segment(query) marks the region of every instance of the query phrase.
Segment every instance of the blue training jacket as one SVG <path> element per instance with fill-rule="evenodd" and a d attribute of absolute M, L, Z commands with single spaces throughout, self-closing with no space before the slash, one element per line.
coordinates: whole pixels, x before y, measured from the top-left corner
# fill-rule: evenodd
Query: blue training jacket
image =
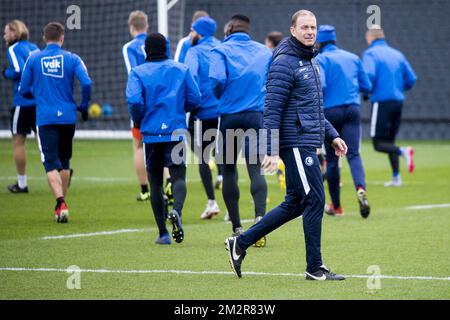
<path fill-rule="evenodd" d="M 268 48 L 261 44 L 252 40 L 248 34 L 242 32 L 238 32 L 230 35 L 219 45 L 211 51 L 209 76 L 211 80 L 212 88 L 215 95 L 219 98 L 218 111 L 219 114 L 232 114 L 247 111 L 263 111 L 266 88 L 265 86 L 269 67 L 271 61 L 272 53 Z"/>
<path fill-rule="evenodd" d="M 91 82 L 85 65 L 79 56 L 70 52 L 64 50 L 58 45 L 54 43 L 49 43 L 45 49 L 30 56 L 25 65 L 20 85 L 19 92 L 22 94 L 32 93 L 36 100 L 37 111 L 36 126 L 54 124 L 72 124 L 76 123 L 77 115 L 76 116 L 77 106 L 73 96 L 73 92 L 74 76 L 80 81 L 82 92 L 82 101 L 80 105 L 80 109 L 87 110 L 90 98 L 91 86 Z"/>
<path fill-rule="evenodd" d="M 26 61 L 30 55 L 34 53 L 40 51 L 36 44 L 33 43 L 26 40 L 21 40 L 16 42 L 8 48 L 7 52 L 7 56 L 9 61 L 9 67 L 5 69 L 5 73 L 4 74 L 7 79 L 13 80 L 13 107 L 19 106 L 24 107 L 36 105 L 34 99 L 28 99 L 19 94 L 18 90 L 24 66 Z"/>
<path fill-rule="evenodd" d="M 360 105 L 360 91 L 368 94 L 372 91 L 372 86 L 362 64 L 361 60 L 357 55 L 341 49 L 332 43 L 324 47 L 316 59 L 319 64 L 321 72 L 321 81 L 323 92 L 323 104 L 324 108 L 328 108 L 345 105 L 353 104 Z"/>
<path fill-rule="evenodd" d="M 185 61 L 186 56 L 187 52 L 192 46 L 192 42 L 190 36 L 186 36 L 180 40 L 177 46 L 175 54 L 174 59 L 176 62 L 184 63 Z"/>
<path fill-rule="evenodd" d="M 389 46 L 384 39 L 379 39 L 372 42 L 368 49 L 363 54 L 363 64 L 371 82 L 373 87 L 371 95 L 371 102 L 398 101 L 405 101 L 404 91 L 411 89 L 416 83 L 417 77 L 409 63 L 403 54 L 399 51 Z"/>
<path fill-rule="evenodd" d="M 185 112 L 197 106 L 200 102 L 201 97 L 200 92 L 187 66 L 168 59 L 161 61 L 147 62 L 133 69 L 129 75 L 126 92 L 127 101 L 129 106 L 129 110 L 132 120 L 135 124 L 140 124 L 140 130 L 143 135 L 143 143 L 154 143 L 178 141 L 172 137 L 172 133 L 177 130 L 186 129 L 186 116 Z"/>
<path fill-rule="evenodd" d="M 202 38 L 196 46 L 190 48 L 187 52 L 185 63 L 189 68 L 193 77 L 200 89 L 202 98 L 195 114 L 195 117 L 202 120 L 218 118 L 218 114 L 217 109 L 218 101 L 213 92 L 211 82 L 209 78 L 210 60 L 210 51 L 221 42 L 212 36 Z"/>
<path fill-rule="evenodd" d="M 122 49 L 122 52 L 126 68 L 128 73 L 135 67 L 144 63 L 146 58 L 145 45 L 145 41 L 148 34 L 144 32 L 139 34 L 132 40 L 125 44 Z M 166 54 L 169 59 L 170 57 L 170 42 L 167 38 L 166 43 Z"/>

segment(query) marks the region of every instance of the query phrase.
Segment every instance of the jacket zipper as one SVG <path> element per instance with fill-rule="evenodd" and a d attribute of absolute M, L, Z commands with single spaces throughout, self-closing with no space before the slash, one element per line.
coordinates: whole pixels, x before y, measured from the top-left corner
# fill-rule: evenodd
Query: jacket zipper
<path fill-rule="evenodd" d="M 312 62 L 312 60 L 310 60 L 310 63 L 313 70 L 316 86 L 318 90 L 319 96 L 319 101 L 318 106 L 319 114 L 320 132 L 320 140 L 321 142 L 324 141 L 324 137 L 322 135 L 324 131 L 324 126 L 322 120 L 322 110 L 320 106 L 320 93 L 322 89 L 321 88 L 318 82 L 317 77 L 316 71 L 314 66 Z"/>

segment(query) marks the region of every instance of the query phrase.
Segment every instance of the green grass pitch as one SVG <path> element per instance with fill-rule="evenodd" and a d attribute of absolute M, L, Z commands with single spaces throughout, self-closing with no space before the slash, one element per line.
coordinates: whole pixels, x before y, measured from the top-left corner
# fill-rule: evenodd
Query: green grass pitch
<path fill-rule="evenodd" d="M 225 209 L 221 193 L 217 195 L 222 212 L 211 221 L 202 221 L 199 217 L 207 201 L 195 165 L 188 167 L 188 194 L 183 215 L 185 242 L 161 247 L 154 244 L 157 233 L 149 202 L 137 203 L 135 199 L 138 189 L 133 166 L 131 141 L 75 141 L 72 165 L 75 172 L 67 202 L 70 208 L 70 223 L 57 226 L 53 216 L 54 201 L 47 185 L 35 141 L 28 141 L 28 172 L 30 193 L 26 195 L 11 195 L 5 187 L 16 180 L 10 140 L 0 140 L 0 299 L 450 299 L 450 206 L 411 211 L 408 206 L 450 203 L 450 142 L 409 142 L 416 147 L 416 173 L 409 175 L 402 161 L 404 187 L 392 189 L 383 187 L 382 183 L 390 178 L 387 156 L 374 152 L 368 142 L 363 143 L 362 149 L 372 213 L 366 221 L 360 217 L 347 163 L 342 166 L 342 201 L 345 211 L 343 218 L 324 216 L 322 250 L 324 261 L 333 271 L 349 275 L 367 275 L 367 268 L 372 265 L 379 266 L 382 275 L 395 278 L 381 278 L 381 289 L 369 291 L 367 278 L 350 277 L 344 282 L 309 282 L 301 276 L 305 269 L 305 254 L 303 232 L 300 218 L 292 221 L 269 235 L 267 248 L 249 248 L 243 267 L 244 277 L 240 279 L 231 274 L 223 241 L 231 232 L 231 227 L 223 221 Z M 240 203 L 242 220 L 254 218 L 248 176 L 241 166 L 240 179 L 241 198 Z M 73 264 L 91 272 L 81 272 L 80 289 L 67 289 L 67 282 L 70 275 L 64 270 Z M 279 188 L 275 176 L 268 176 L 270 209 L 280 203 L 284 195 Z M 43 240 L 43 236 L 85 234 L 80 237 Z M 125 230 L 129 231 L 105 235 L 88 235 L 95 232 Z M 8 270 L 4 268 L 28 268 Z"/>

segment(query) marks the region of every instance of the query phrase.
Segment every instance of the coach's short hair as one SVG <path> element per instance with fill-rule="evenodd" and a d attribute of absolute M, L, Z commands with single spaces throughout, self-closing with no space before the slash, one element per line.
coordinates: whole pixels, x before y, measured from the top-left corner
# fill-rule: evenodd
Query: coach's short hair
<path fill-rule="evenodd" d="M 292 27 L 295 27 L 297 22 L 298 17 L 303 16 L 311 16 L 315 18 L 315 14 L 310 11 L 302 9 L 294 13 L 292 17 L 291 24 Z"/>
<path fill-rule="evenodd" d="M 64 34 L 65 30 L 63 25 L 61 23 L 57 22 L 50 22 L 44 27 L 43 31 L 45 40 L 48 41 L 59 41 Z"/>
<path fill-rule="evenodd" d="M 138 10 L 131 12 L 128 19 L 128 24 L 129 26 L 133 26 L 136 30 L 141 31 L 147 31 L 148 27 L 148 17 L 146 13 L 142 11 Z"/>
<path fill-rule="evenodd" d="M 20 20 L 13 20 L 6 24 L 11 31 L 12 31 L 15 36 L 15 40 L 28 40 L 29 38 L 29 31 L 25 24 L 25 23 Z"/>
<path fill-rule="evenodd" d="M 202 17 L 209 16 L 209 15 L 206 11 L 202 10 L 199 10 L 195 11 L 192 17 L 192 23 L 193 23 L 198 20 L 198 19 Z"/>

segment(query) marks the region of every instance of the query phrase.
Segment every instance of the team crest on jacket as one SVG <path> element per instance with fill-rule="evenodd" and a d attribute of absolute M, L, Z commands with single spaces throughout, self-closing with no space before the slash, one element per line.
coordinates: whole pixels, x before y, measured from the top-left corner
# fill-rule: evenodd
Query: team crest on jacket
<path fill-rule="evenodd" d="M 307 166 L 312 166 L 314 162 L 312 157 L 308 156 L 309 157 L 306 157 L 304 161 Z"/>

